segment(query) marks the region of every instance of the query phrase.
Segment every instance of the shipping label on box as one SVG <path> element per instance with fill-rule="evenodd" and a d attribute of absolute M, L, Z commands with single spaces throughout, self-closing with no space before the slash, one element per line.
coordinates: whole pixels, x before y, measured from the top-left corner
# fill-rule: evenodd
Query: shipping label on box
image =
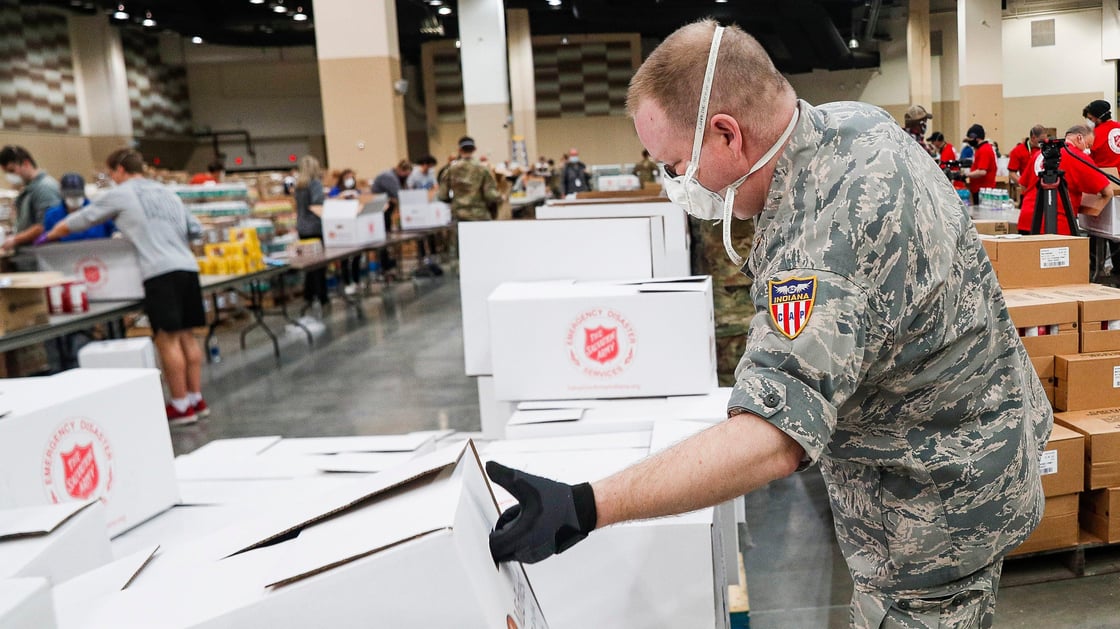
<path fill-rule="evenodd" d="M 1096 489 L 1104 487 L 1120 486 L 1120 408 L 1105 408 L 1077 412 L 1055 413 L 1055 422 L 1080 433 L 1085 436 L 1085 489 Z"/>
<path fill-rule="evenodd" d="M 1101 353 L 1065 355 L 1057 356 L 1055 361 L 1056 383 L 1055 408 L 1064 411 L 1077 411 L 1098 408 L 1120 406 L 1120 352 L 1099 352 Z"/>
<path fill-rule="evenodd" d="M 1087 492 L 1082 495 L 1080 506 L 1080 515 L 1081 525 L 1088 531 L 1106 543 L 1115 543 L 1120 542 L 1120 488 L 1106 488 Z"/>
<path fill-rule="evenodd" d="M 710 277 L 678 281 L 615 283 L 548 282 L 544 283 L 507 283 L 496 289 L 489 299 L 495 394 L 499 400 L 534 400 L 665 396 L 709 393 L 714 387 L 714 328 Z"/>
<path fill-rule="evenodd" d="M 982 242 L 988 254 L 1002 288 L 1024 288 L 1058 286 L 1069 284 L 1084 284 L 1089 282 L 1089 255 L 1088 238 L 1056 235 L 1044 235 L 1024 236 L 1011 234 L 1003 236 L 981 236 Z"/>
<path fill-rule="evenodd" d="M 1079 541 L 1078 508 L 1079 504 L 1079 494 L 1068 494 L 1060 496 L 1046 498 L 1043 518 L 1037 528 L 1021 545 L 1008 554 L 1015 555 L 1076 546 Z"/>
<path fill-rule="evenodd" d="M 137 250 L 131 242 L 124 238 L 96 239 L 52 244 L 34 248 L 40 269 L 76 277 L 85 282 L 89 299 L 93 301 L 133 300 L 144 298 L 143 282 Z"/>
<path fill-rule="evenodd" d="M 0 472 L 0 509 L 99 499 L 106 508 L 110 535 L 116 535 L 173 506 L 178 500 L 170 435 L 167 424 L 159 371 L 152 369 L 74 369 L 51 377 L 0 380 L 0 392 L 10 411 L 0 419 Z"/>

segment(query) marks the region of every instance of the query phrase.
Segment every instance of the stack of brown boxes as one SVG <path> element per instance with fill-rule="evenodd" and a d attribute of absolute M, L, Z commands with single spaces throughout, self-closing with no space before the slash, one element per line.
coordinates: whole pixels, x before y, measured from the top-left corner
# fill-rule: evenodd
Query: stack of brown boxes
<path fill-rule="evenodd" d="M 1056 424 L 1043 461 L 1043 483 L 1047 498 L 1046 511 L 1041 525 L 1016 554 L 1078 545 L 1078 527 L 1107 542 L 1120 542 L 1120 289 L 1088 283 L 1088 239 L 1057 236 L 1037 236 L 1019 238 L 994 238 L 984 240 L 1004 291 L 1009 314 L 1056 411 Z"/>

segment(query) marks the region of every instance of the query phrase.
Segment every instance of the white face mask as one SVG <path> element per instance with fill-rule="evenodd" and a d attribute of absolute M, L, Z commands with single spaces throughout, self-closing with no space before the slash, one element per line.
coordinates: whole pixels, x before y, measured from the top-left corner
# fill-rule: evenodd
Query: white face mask
<path fill-rule="evenodd" d="M 723 27 L 717 27 L 713 36 L 702 89 L 691 157 L 685 174 L 672 177 L 661 163 L 664 185 L 668 198 L 691 215 L 701 220 L 723 220 L 723 239 L 725 250 L 731 260 L 738 266 L 743 265 L 743 259 L 735 250 L 731 242 L 731 222 L 736 191 L 749 176 L 764 167 L 778 152 L 792 133 L 799 116 L 799 110 L 795 108 L 791 119 L 784 132 L 763 156 L 743 176 L 727 187 L 724 197 L 702 186 L 696 178 L 707 120 L 707 112 L 710 94 Z"/>
<path fill-rule="evenodd" d="M 12 173 L 5 173 L 6 177 L 8 181 L 11 185 L 21 185 L 24 183 L 22 178 L 18 174 Z"/>
<path fill-rule="evenodd" d="M 350 189 L 354 188 L 356 183 L 354 178 L 347 178 L 343 180 L 343 184 L 346 189 Z"/>
<path fill-rule="evenodd" d="M 569 162 L 575 164 L 573 163 L 578 163 L 580 160 L 578 156 L 570 156 L 569 158 Z"/>
<path fill-rule="evenodd" d="M 1087 118 L 1085 120 L 1086 126 L 1090 129 L 1094 129 L 1097 123 Z"/>
<path fill-rule="evenodd" d="M 78 209 L 82 207 L 84 202 L 84 197 L 64 197 L 64 202 L 66 206 L 69 210 L 74 210 Z"/>

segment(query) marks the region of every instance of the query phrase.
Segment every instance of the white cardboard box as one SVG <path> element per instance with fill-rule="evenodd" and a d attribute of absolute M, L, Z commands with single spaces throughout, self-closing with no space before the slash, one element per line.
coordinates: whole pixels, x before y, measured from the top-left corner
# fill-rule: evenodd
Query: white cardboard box
<path fill-rule="evenodd" d="M 711 279 L 706 277 L 675 281 L 504 283 L 489 298 L 495 397 L 500 400 L 550 400 L 595 397 L 608 398 L 704 394 L 716 386 L 714 326 Z"/>
<path fill-rule="evenodd" d="M 490 327 L 487 306 L 488 295 L 502 282 L 568 279 L 596 280 L 652 278 L 654 253 L 651 243 L 651 218 L 624 218 L 559 221 L 488 221 L 459 223 L 460 288 L 462 300 L 464 349 L 466 372 L 469 376 L 492 375 L 490 351 Z"/>
<path fill-rule="evenodd" d="M 593 532 L 588 538 L 561 554 L 525 567 L 552 629 L 583 629 L 591 626 L 618 629 L 707 629 L 727 627 L 729 622 L 726 601 L 727 588 L 723 532 L 717 510 L 729 508 L 730 503 L 678 516 L 616 525 Z M 526 471 L 572 484 L 603 478 L 646 457 L 646 448 L 542 451 L 535 447 L 520 453 L 512 451 L 515 441 L 493 453 L 487 448 L 484 458 Z M 499 506 L 506 508 L 514 504 L 512 497 L 498 487 Z M 583 437 L 591 448 L 598 436 Z"/>
<path fill-rule="evenodd" d="M 106 506 L 109 535 L 114 536 L 173 506 L 178 500 L 172 450 L 159 371 L 146 369 L 75 369 L 49 377 L 0 380 L 0 399 L 10 410 L 0 421 L 0 509 L 99 499 Z"/>
<path fill-rule="evenodd" d="M 424 229 L 444 226 L 450 224 L 452 220 L 451 207 L 447 204 L 439 201 L 431 200 L 428 190 L 403 190 L 399 192 L 400 212 L 400 224 L 402 230 L 409 230 Z"/>
<path fill-rule="evenodd" d="M 470 444 L 431 453 L 402 467 L 373 476 L 361 487 L 266 508 L 219 533 L 161 554 L 122 591 L 111 594 L 88 612 L 86 629 L 134 627 L 269 627 L 273 629 L 312 627 L 352 628 L 367 627 L 373 622 L 386 627 L 542 628 L 547 626 L 520 564 L 494 565 L 486 538 L 499 513 L 474 449 Z M 184 596 L 183 583 L 191 583 L 190 596 Z"/>
<path fill-rule="evenodd" d="M 323 205 L 322 223 L 324 243 L 326 247 L 356 247 L 385 241 L 387 237 L 384 219 L 384 210 L 386 203 L 386 195 L 375 195 L 370 199 L 327 199 Z"/>
<path fill-rule="evenodd" d="M 74 503 L 0 510 L 0 579 L 27 577 L 40 577 L 56 584 L 110 562 L 113 557 L 107 530 L 104 509 L 96 500 L 86 503 Z"/>
<path fill-rule="evenodd" d="M 482 436 L 487 439 L 501 439 L 505 437 L 505 428 L 515 408 L 515 404 L 507 401 L 496 400 L 494 389 L 493 376 L 478 376 L 477 383 Z"/>
<path fill-rule="evenodd" d="M 506 427 L 507 439 L 522 439 L 614 433 L 633 431 L 650 431 L 656 423 L 665 420 L 678 420 L 716 423 L 726 419 L 726 408 L 731 388 L 717 388 L 705 395 L 676 396 L 656 398 L 528 401 L 518 404 Z"/>
<path fill-rule="evenodd" d="M 1120 235 L 1120 199 L 1113 197 L 1098 216 L 1093 216 L 1084 213 L 1078 214 L 1078 220 L 1082 228 L 1093 233 L 1108 236 L 1116 236 Z"/>
<path fill-rule="evenodd" d="M 36 247 L 34 251 L 41 271 L 54 271 L 79 278 L 86 283 L 89 299 L 95 301 L 132 300 L 144 297 L 143 280 L 139 265 L 139 259 L 135 246 L 125 238 L 110 238 L 58 243 Z"/>
<path fill-rule="evenodd" d="M 19 578 L 17 579 L 0 579 L 0 627 L 7 629 L 53 629 L 57 626 L 49 583 L 45 578 Z"/>
<path fill-rule="evenodd" d="M 55 586 L 52 591 L 54 612 L 60 629 L 79 629 L 85 626 L 86 617 L 89 609 L 100 602 L 102 598 L 124 589 L 152 558 L 159 546 L 151 546 L 122 557 L 112 562 Z"/>
<path fill-rule="evenodd" d="M 150 338 L 144 337 L 137 337 L 90 342 L 83 346 L 78 353 L 79 366 L 83 368 L 140 368 L 157 369 L 158 365 L 153 344 Z"/>
<path fill-rule="evenodd" d="M 663 237 L 659 241 L 654 234 L 653 245 L 654 251 L 659 253 L 655 258 L 655 277 L 687 276 L 691 273 L 690 242 L 687 215 L 680 207 L 670 202 L 658 203 L 627 203 L 616 200 L 604 200 L 603 202 L 553 203 L 537 208 L 536 215 L 538 219 L 573 219 L 639 217 L 661 217 Z"/>

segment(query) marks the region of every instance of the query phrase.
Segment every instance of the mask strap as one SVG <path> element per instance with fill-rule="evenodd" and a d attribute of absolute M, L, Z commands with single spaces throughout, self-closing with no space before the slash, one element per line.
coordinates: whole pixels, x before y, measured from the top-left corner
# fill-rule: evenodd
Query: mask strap
<path fill-rule="evenodd" d="M 735 266 L 741 268 L 744 263 L 744 259 L 738 254 L 733 245 L 731 239 L 732 234 L 733 206 L 736 191 L 735 188 L 728 189 L 724 203 L 724 210 L 722 230 L 722 238 L 725 251 Z"/>
<path fill-rule="evenodd" d="M 697 168 L 705 131 L 710 94 L 716 65 L 716 61 L 724 27 L 718 25 L 714 32 L 704 77 L 694 135 L 694 142 L 690 161 L 687 173 L 694 174 Z"/>

